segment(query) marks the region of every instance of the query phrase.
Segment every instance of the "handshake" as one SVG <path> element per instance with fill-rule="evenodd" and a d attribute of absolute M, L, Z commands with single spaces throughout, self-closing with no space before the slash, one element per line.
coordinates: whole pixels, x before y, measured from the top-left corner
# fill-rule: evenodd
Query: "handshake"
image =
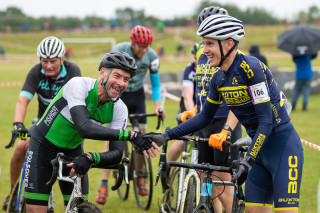
<path fill-rule="evenodd" d="M 155 149 L 159 151 L 160 151 L 160 148 L 159 147 L 166 143 L 170 138 L 169 137 L 166 133 L 154 133 L 152 132 L 150 133 L 134 132 L 133 136 L 131 137 L 130 141 L 134 146 L 138 148 L 140 152 L 139 153 L 145 155 L 143 156 L 148 157 L 148 152 L 151 157 L 155 157 L 156 155 Z"/>

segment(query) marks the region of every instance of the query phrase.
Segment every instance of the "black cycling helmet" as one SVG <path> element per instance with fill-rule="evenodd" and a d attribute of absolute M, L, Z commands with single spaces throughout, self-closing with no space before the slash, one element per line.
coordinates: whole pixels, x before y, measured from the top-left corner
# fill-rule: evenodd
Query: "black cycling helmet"
<path fill-rule="evenodd" d="M 99 65 L 99 70 L 100 72 L 101 67 L 110 68 L 116 68 L 121 69 L 130 73 L 133 78 L 136 74 L 137 67 L 135 61 L 131 56 L 124 52 L 119 51 L 115 51 L 115 52 L 106 53 L 101 60 L 100 64 Z"/>
<path fill-rule="evenodd" d="M 221 14 L 228 15 L 227 9 L 226 11 L 224 8 L 221 8 L 217 6 L 210 6 L 205 8 L 200 12 L 198 16 L 197 23 L 198 27 L 199 27 L 203 20 L 212 15 L 217 14 Z"/>
<path fill-rule="evenodd" d="M 191 49 L 191 53 L 194 55 L 196 55 L 197 52 L 203 47 L 204 47 L 203 43 L 202 42 L 198 42 L 196 43 L 195 43 Z"/>

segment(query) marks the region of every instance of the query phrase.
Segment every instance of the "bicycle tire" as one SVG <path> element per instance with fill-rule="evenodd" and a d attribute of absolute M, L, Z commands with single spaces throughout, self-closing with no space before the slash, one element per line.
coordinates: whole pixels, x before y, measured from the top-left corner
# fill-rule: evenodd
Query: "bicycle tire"
<path fill-rule="evenodd" d="M 178 202 L 177 198 L 179 187 L 179 176 L 180 168 L 176 167 L 175 167 L 171 169 L 173 170 L 172 171 L 169 177 L 169 181 L 168 183 L 170 187 L 168 190 L 170 191 L 164 194 L 163 205 L 165 211 L 168 212 L 177 212 L 177 202 Z"/>
<path fill-rule="evenodd" d="M 89 213 L 102 213 L 102 212 L 95 204 L 85 201 L 83 202 L 78 204 L 75 206 L 79 209 L 78 210 L 79 213 L 83 212 L 84 213 L 84 212 Z"/>
<path fill-rule="evenodd" d="M 19 211 L 18 209 L 17 211 L 15 210 L 16 204 L 19 188 L 19 179 L 14 186 L 9 196 L 9 199 L 6 211 L 8 213 L 20 212 Z M 20 210 L 20 206 L 19 204 L 19 208 Z"/>
<path fill-rule="evenodd" d="M 145 158 L 144 156 L 137 154 L 136 150 L 132 149 L 132 158 L 131 158 L 134 171 L 133 172 L 133 184 L 134 192 L 137 204 L 138 204 L 139 208 L 146 210 L 148 210 L 150 207 L 152 201 L 153 187 L 153 181 L 152 166 L 150 156 L 149 158 Z M 146 182 L 148 186 L 149 191 L 147 195 L 146 196 L 142 195 L 139 195 L 138 182 L 138 178 L 140 177 L 144 177 Z M 138 157 L 139 157 L 141 156 L 142 162 L 144 166 L 144 171 L 142 172 L 138 172 Z"/>
<path fill-rule="evenodd" d="M 130 186 L 129 182 L 128 184 L 124 181 L 118 189 L 117 188 L 117 193 L 120 199 L 123 200 L 123 201 L 128 199 Z M 113 176 L 115 183 L 119 175 L 119 171 L 117 170 L 113 170 L 112 173 L 112 178 Z M 127 141 L 125 147 L 123 157 L 128 157 L 129 159 L 129 151 Z"/>
<path fill-rule="evenodd" d="M 197 204 L 196 203 L 196 180 L 194 176 L 191 176 L 188 182 L 187 190 L 186 194 L 186 198 L 184 206 L 184 210 L 188 210 L 187 211 L 183 211 L 185 212 L 192 213 L 194 209 L 195 209 Z"/>

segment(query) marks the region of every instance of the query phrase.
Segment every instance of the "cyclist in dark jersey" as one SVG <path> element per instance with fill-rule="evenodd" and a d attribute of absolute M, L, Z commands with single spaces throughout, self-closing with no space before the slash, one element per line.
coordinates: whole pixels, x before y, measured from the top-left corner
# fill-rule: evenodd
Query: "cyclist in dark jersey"
<path fill-rule="evenodd" d="M 10 175 L 11 189 L 18 179 L 19 178 L 21 169 L 25 159 L 25 154 L 30 141 L 27 137 L 28 129 L 24 126 L 24 122 L 27 112 L 27 108 L 36 92 L 38 99 L 38 111 L 37 118 L 41 117 L 49 104 L 56 95 L 62 86 L 75 76 L 81 76 L 79 67 L 75 64 L 64 60 L 65 49 L 63 43 L 57 38 L 52 36 L 44 39 L 40 42 L 37 50 L 37 54 L 40 59 L 40 63 L 36 65 L 29 71 L 22 89 L 16 106 L 13 131 L 18 133 L 20 139 L 16 144 L 13 155 L 10 162 Z M 5 210 L 7 206 L 9 195 L 4 203 L 3 208 Z M 33 126 L 29 128 L 29 135 L 31 132 L 34 127 Z"/>
<path fill-rule="evenodd" d="M 193 62 L 189 63 L 185 69 L 183 75 L 182 87 L 183 87 L 181 95 L 179 113 L 181 113 L 187 110 L 192 111 L 195 107 L 196 98 L 195 91 L 195 80 L 197 61 L 196 53 L 202 46 L 202 42 L 198 42 L 193 45 L 191 49 L 191 53 L 193 54 L 194 58 Z M 181 140 L 176 140 L 171 146 L 168 153 L 168 161 L 175 161 L 178 159 L 182 152 L 183 145 L 183 141 Z M 178 121 L 178 125 L 182 122 Z"/>
<path fill-rule="evenodd" d="M 253 139 L 245 158 L 240 162 L 239 169 L 231 181 L 238 180 L 239 185 L 246 181 L 245 190 L 246 212 L 272 212 L 272 204 L 276 212 L 298 212 L 300 188 L 302 176 L 303 158 L 303 151 L 300 139 L 291 122 L 283 102 L 280 97 L 278 89 L 269 68 L 255 57 L 243 55 L 236 51 L 238 43 L 245 33 L 241 21 L 228 15 L 212 15 L 204 20 L 200 26 L 197 34 L 203 37 L 204 46 L 204 53 L 208 56 L 211 66 L 220 67 L 219 71 L 214 76 L 210 85 L 210 92 L 202 112 L 173 129 L 161 134 L 151 134 L 147 136 L 159 144 L 194 131 L 208 124 L 224 99 L 230 109 L 246 129 L 248 135 Z M 213 146 L 221 145 L 214 142 Z"/>
<path fill-rule="evenodd" d="M 25 174 L 25 195 L 27 207 L 27 212 L 46 212 L 51 189 L 45 186 L 46 182 L 51 178 L 52 168 L 49 163 L 55 157 L 57 153 L 61 152 L 70 157 L 76 157 L 71 165 L 73 169 L 64 171 L 71 176 L 76 175 L 81 177 L 86 174 L 93 163 L 102 168 L 106 165 L 118 164 L 122 158 L 124 141 L 128 140 L 148 157 L 147 152 L 153 157 L 155 156 L 155 151 L 152 146 L 159 150 L 157 146 L 149 140 L 142 138 L 143 134 L 139 132 L 130 131 L 125 129 L 128 114 L 126 105 L 119 98 L 122 93 L 126 88 L 130 78 L 136 74 L 136 65 L 134 59 L 124 52 L 114 52 L 105 54 L 101 61 L 99 66 L 100 76 L 98 80 L 90 78 L 80 77 L 76 77 L 70 80 L 59 92 L 47 108 L 44 114 L 36 125 L 31 137 L 29 149 L 29 155 L 26 167 L 29 168 L 29 172 Z M 83 153 L 81 143 L 85 138 L 99 140 L 110 140 L 110 148 L 108 152 L 99 153 L 95 152 Z M 64 182 L 60 186 L 66 205 L 73 189 L 73 184 Z M 101 125 L 109 123 L 110 128 Z M 88 191 L 82 193 L 87 196 Z"/>
<path fill-rule="evenodd" d="M 144 90 L 144 84 L 148 69 L 150 72 L 150 77 L 152 88 L 152 97 L 154 104 L 154 111 L 158 116 L 161 99 L 161 88 L 158 70 L 159 70 L 159 59 L 157 54 L 150 46 L 153 42 L 153 35 L 150 29 L 144 26 L 138 25 L 131 30 L 130 36 L 131 42 L 123 42 L 116 45 L 111 51 L 121 51 L 125 52 L 135 59 L 137 66 L 137 75 L 130 79 L 128 86 L 121 97 L 128 108 L 129 114 L 138 113 L 146 113 L 146 98 Z M 111 170 L 102 170 L 102 179 L 100 188 L 97 196 L 96 197 L 96 203 L 103 204 L 106 202 L 108 194 L 108 178 Z M 148 190 L 147 185 L 143 177 L 138 177 L 138 186 L 140 195 L 148 195 Z M 139 127 L 141 132 L 146 132 L 147 124 L 146 116 L 138 119 Z M 138 166 L 143 172 L 143 165 L 140 160 Z M 105 150 L 108 150 L 108 142 L 106 142 Z M 165 113 L 163 110 L 163 118 L 165 117 Z"/>

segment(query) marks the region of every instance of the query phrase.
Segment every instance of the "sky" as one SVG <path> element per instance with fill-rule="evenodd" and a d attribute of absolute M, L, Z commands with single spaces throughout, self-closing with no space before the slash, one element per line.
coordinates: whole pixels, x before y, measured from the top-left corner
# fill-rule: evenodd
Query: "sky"
<path fill-rule="evenodd" d="M 115 17 L 115 10 L 130 7 L 136 10 L 144 9 L 146 15 L 152 15 L 162 19 L 178 17 L 178 16 L 193 15 L 201 0 L 90 0 L 55 0 L 50 2 L 45 0 L 0 0 L 0 10 L 3 11 L 8 7 L 13 6 L 21 9 L 26 15 L 38 18 L 41 16 L 55 16 L 60 18 L 69 16 L 83 18 L 88 15 L 93 15 L 109 19 Z M 310 6 L 316 6 L 320 9 L 320 0 L 214 0 L 214 2 L 218 2 L 223 4 L 230 3 L 237 5 L 240 9 L 244 10 L 249 7 L 254 7 L 263 8 L 277 17 L 292 19 L 300 10 L 307 11 Z"/>

